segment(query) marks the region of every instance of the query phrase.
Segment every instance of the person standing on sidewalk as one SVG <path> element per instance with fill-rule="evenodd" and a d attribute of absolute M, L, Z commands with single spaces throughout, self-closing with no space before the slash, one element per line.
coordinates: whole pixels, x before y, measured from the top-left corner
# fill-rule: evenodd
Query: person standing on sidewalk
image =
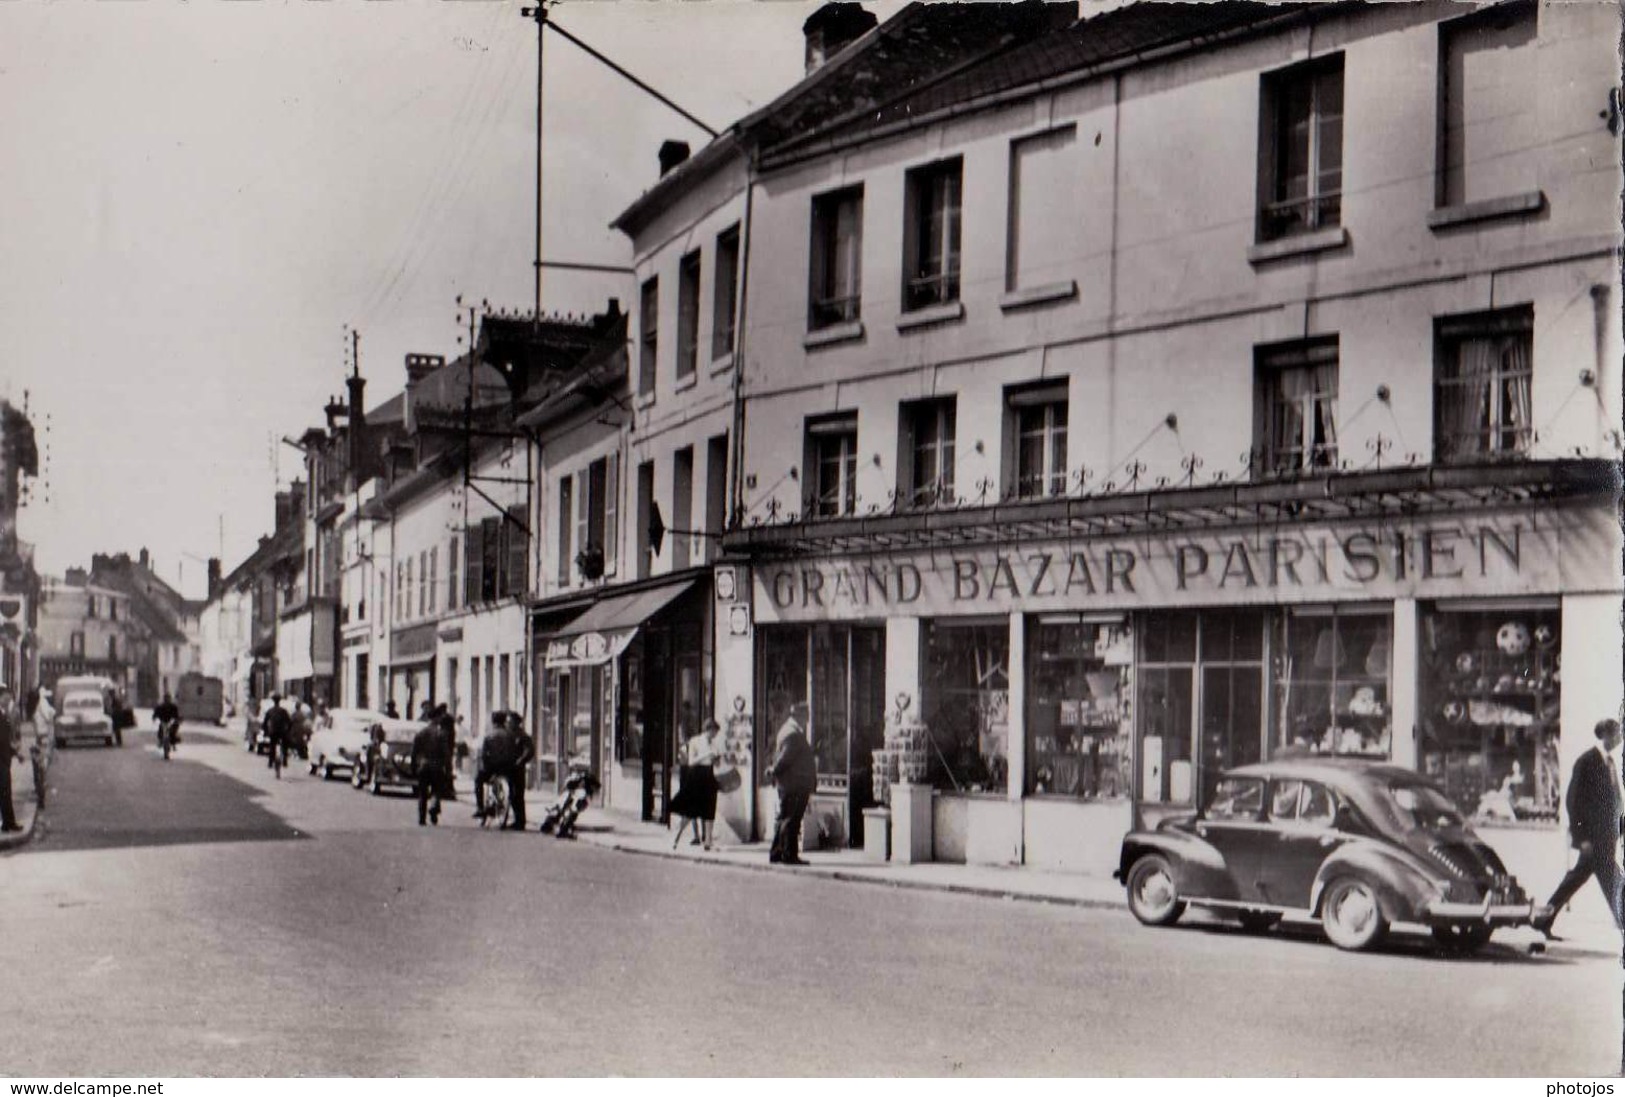
<path fill-rule="evenodd" d="M 799 856 L 799 832 L 810 798 L 816 786 L 816 760 L 804 729 L 811 710 L 806 702 L 796 702 L 776 736 L 776 755 L 768 774 L 778 789 L 778 811 L 769 859 L 771 863 L 794 865 L 806 864 Z"/>
<path fill-rule="evenodd" d="M 1617 720 L 1605 718 L 1594 727 L 1598 745 L 1582 754 L 1573 767 L 1565 802 L 1572 846 L 1580 853 L 1574 866 L 1566 874 L 1540 914 L 1532 922 L 1533 927 L 1549 937 L 1557 914 L 1590 877 L 1597 877 L 1617 926 L 1622 926 L 1621 870 L 1616 851 L 1622 828 L 1622 796 L 1618 766 L 1613 758 L 1625 737 Z"/>
<path fill-rule="evenodd" d="M 0 832 L 10 833 L 22 830 L 16 818 L 12 797 L 12 785 L 11 770 L 14 758 L 20 757 L 18 738 L 19 723 L 10 687 L 0 684 Z"/>

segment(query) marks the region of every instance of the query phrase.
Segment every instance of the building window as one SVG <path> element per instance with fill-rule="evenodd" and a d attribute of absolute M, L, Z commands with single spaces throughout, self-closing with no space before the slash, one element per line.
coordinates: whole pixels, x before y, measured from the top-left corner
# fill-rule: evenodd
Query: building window
<path fill-rule="evenodd" d="M 1274 679 L 1279 724 L 1274 738 L 1276 750 L 1388 758 L 1391 744 L 1392 613 L 1309 607 L 1290 611 L 1279 618 Z"/>
<path fill-rule="evenodd" d="M 839 324 L 857 322 L 861 316 L 861 241 L 863 189 L 858 186 L 814 197 L 812 202 L 809 328 L 815 330 Z"/>
<path fill-rule="evenodd" d="M 1525 307 L 1435 320 L 1436 399 L 1435 412 L 1436 459 L 1442 463 L 1459 463 L 1527 455 L 1533 440 L 1532 405 L 1532 349 L 1533 309 Z"/>
<path fill-rule="evenodd" d="M 601 554 L 602 575 L 614 575 L 617 564 L 619 454 L 596 460 L 576 474 L 574 491 L 561 481 L 561 534 L 565 556 L 561 563 L 560 581 L 568 581 L 569 569 L 574 561 L 569 555 L 570 535 L 567 525 L 573 515 L 575 523 L 575 543 L 578 553 L 585 554 L 584 559 Z M 587 570 L 583 569 L 583 577 L 594 578 Z M 573 496 L 575 508 L 570 509 Z"/>
<path fill-rule="evenodd" d="M 524 505 L 512 505 L 506 509 L 504 518 L 500 519 L 502 532 L 502 580 L 498 597 L 524 596 L 528 591 L 527 563 L 529 533 Z"/>
<path fill-rule="evenodd" d="M 1444 787 L 1451 799 L 1478 822 L 1554 824 L 1565 786 L 1558 747 L 1562 624 L 1560 606 L 1552 603 L 1505 603 L 1502 607 L 1437 605 L 1423 608 L 1420 632 L 1420 746 L 1422 771 Z"/>
<path fill-rule="evenodd" d="M 88 599 L 87 617 L 93 619 L 98 618 L 98 597 L 92 593 Z"/>
<path fill-rule="evenodd" d="M 85 652 L 85 633 L 81 631 L 76 631 L 71 633 L 70 638 L 70 655 L 76 657 L 83 657 Z"/>
<path fill-rule="evenodd" d="M 109 636 L 107 642 L 107 657 L 109 661 L 116 661 L 118 657 L 117 636 Z"/>
<path fill-rule="evenodd" d="M 640 395 L 652 394 L 655 390 L 658 346 L 658 277 L 652 277 L 642 284 L 640 304 L 640 341 L 638 391 Z"/>
<path fill-rule="evenodd" d="M 428 609 L 429 572 L 427 550 L 419 552 L 418 562 L 417 595 L 417 612 L 419 616 L 425 615 Z"/>
<path fill-rule="evenodd" d="M 428 556 L 427 589 L 428 604 L 427 609 L 430 614 L 434 614 L 436 610 L 436 602 L 438 583 L 438 545 L 430 548 Z"/>
<path fill-rule="evenodd" d="M 677 571 L 689 566 L 692 533 L 692 506 L 694 471 L 694 452 L 692 446 L 685 446 L 675 451 L 673 458 L 673 484 L 672 529 L 669 533 L 672 545 L 672 568 Z"/>
<path fill-rule="evenodd" d="M 1064 382 L 1006 390 L 1006 482 L 1016 498 L 1026 499 L 1065 495 L 1067 484 L 1068 388 Z"/>
<path fill-rule="evenodd" d="M 114 621 L 119 620 L 118 605 L 116 598 L 110 598 L 108 607 L 109 611 L 109 620 Z"/>
<path fill-rule="evenodd" d="M 1125 699 L 1132 695 L 1132 638 L 1123 620 L 1089 620 L 1073 615 L 1045 615 L 1028 618 L 1026 719 L 1028 742 L 1026 790 L 1029 794 L 1049 794 L 1095 800 L 1127 798 L 1131 787 L 1131 713 Z"/>
<path fill-rule="evenodd" d="M 927 769 L 933 786 L 959 791 L 1004 792 L 1008 780 L 1009 623 L 1007 618 L 985 620 L 929 620 L 924 623 L 925 660 L 922 669 L 921 717 L 928 727 L 933 746 Z"/>
<path fill-rule="evenodd" d="M 1533 3 L 1498 4 L 1488 10 L 1440 25 L 1439 164 L 1437 203 L 1441 208 L 1535 191 L 1538 141 L 1536 66 L 1533 55 L 1536 43 L 1537 5 Z"/>
<path fill-rule="evenodd" d="M 413 559 L 409 556 L 405 563 L 404 594 L 404 618 L 413 616 L 413 609 L 415 602 L 415 592 Z"/>
<path fill-rule="evenodd" d="M 1271 240 L 1340 225 L 1342 188 L 1343 60 L 1340 55 L 1326 61 L 1318 61 L 1264 77 L 1263 87 L 1262 204 L 1259 229 L 1260 239 Z"/>
<path fill-rule="evenodd" d="M 679 267 L 678 306 L 678 339 L 676 376 L 680 380 L 693 376 L 697 367 L 701 277 L 701 253 L 697 250 L 683 257 Z"/>
<path fill-rule="evenodd" d="M 740 253 L 740 231 L 737 223 L 718 235 L 716 243 L 713 298 L 713 328 L 712 359 L 719 359 L 731 354 L 734 348 Z"/>
<path fill-rule="evenodd" d="M 807 471 L 807 510 L 812 517 L 826 518 L 853 514 L 856 509 L 857 412 L 847 412 L 808 420 L 805 428 L 804 467 Z"/>
<path fill-rule="evenodd" d="M 707 444 L 706 489 L 706 508 L 705 512 L 706 530 L 711 536 L 705 538 L 705 562 L 714 562 L 720 552 L 721 535 L 726 528 L 727 506 L 727 476 L 728 438 L 727 434 L 710 437 Z"/>
<path fill-rule="evenodd" d="M 650 521 L 653 509 L 654 465 L 653 461 L 641 463 L 638 467 L 636 489 L 636 511 L 637 521 L 635 533 L 636 537 L 637 559 L 635 563 L 635 579 L 647 578 L 650 573 L 651 559 Z"/>
<path fill-rule="evenodd" d="M 952 504 L 955 499 L 954 481 L 956 413 L 956 399 L 949 397 L 906 403 L 901 406 L 899 438 L 899 498 L 905 506 L 918 508 Z"/>
<path fill-rule="evenodd" d="M 1340 344 L 1334 339 L 1259 348 L 1255 355 L 1255 447 L 1259 452 L 1262 471 L 1271 475 L 1337 467 L 1338 450 L 1336 425 Z"/>
<path fill-rule="evenodd" d="M 1075 231 L 1079 219 L 1077 204 L 1081 192 L 1077 184 L 1078 165 L 1070 154 L 1075 145 L 1076 127 L 1071 125 L 1011 142 L 1010 150 L 1009 209 L 1005 289 L 1011 291 L 1065 281 L 1068 264 L 1074 259 Z"/>
<path fill-rule="evenodd" d="M 903 299 L 905 312 L 958 301 L 960 288 L 961 194 L 962 161 L 957 158 L 911 170 L 906 178 L 905 238 Z"/>

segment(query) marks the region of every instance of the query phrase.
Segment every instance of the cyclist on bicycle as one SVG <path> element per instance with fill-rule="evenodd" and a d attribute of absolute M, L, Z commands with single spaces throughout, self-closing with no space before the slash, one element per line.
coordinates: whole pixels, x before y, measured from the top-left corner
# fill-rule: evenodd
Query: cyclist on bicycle
<path fill-rule="evenodd" d="M 524 791 L 526 766 L 534 756 L 534 743 L 524 731 L 519 714 L 511 712 L 498 713 L 494 719 L 495 727 L 481 744 L 476 780 L 476 818 L 485 818 L 484 788 L 492 778 L 501 777 L 507 785 L 512 817 L 505 829 L 523 830 L 526 824 Z"/>
<path fill-rule="evenodd" d="M 280 694 L 272 694 L 272 707 L 268 709 L 263 718 L 263 723 L 269 746 L 268 768 L 272 768 L 275 772 L 277 779 L 281 778 L 282 770 L 286 764 L 286 756 L 293 729 L 292 715 L 282 705 L 282 698 Z"/>
<path fill-rule="evenodd" d="M 153 711 L 153 719 L 158 732 L 160 748 L 167 737 L 172 748 L 179 740 L 178 731 L 180 720 L 180 711 L 166 690 L 162 699 Z"/>

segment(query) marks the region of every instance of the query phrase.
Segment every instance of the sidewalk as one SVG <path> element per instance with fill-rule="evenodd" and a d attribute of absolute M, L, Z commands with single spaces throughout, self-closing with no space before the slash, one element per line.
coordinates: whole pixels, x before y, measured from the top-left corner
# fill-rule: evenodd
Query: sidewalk
<path fill-rule="evenodd" d="M 676 832 L 611 811 L 595 809 L 584 817 L 578 840 L 617 851 L 754 871 L 811 875 L 847 882 L 974 895 L 985 897 L 1127 911 L 1122 884 L 1109 877 L 1043 871 L 1024 867 L 941 863 L 897 864 L 866 860 L 863 850 L 803 851 L 806 867 L 784 867 L 768 863 L 766 844 L 723 844 L 708 852 L 690 844 L 687 836 L 673 849 Z M 1563 919 L 1558 928 L 1564 939 L 1550 943 L 1546 950 L 1554 956 L 1598 956 L 1620 959 L 1622 941 L 1612 926 L 1576 917 Z M 1545 940 L 1540 934 L 1526 927 L 1497 931 L 1496 942 L 1522 949 Z"/>
<path fill-rule="evenodd" d="M 36 792 L 33 775 L 33 768 L 25 752 L 24 758 L 12 762 L 11 774 L 12 786 L 12 799 L 17 821 L 23 829 L 14 833 L 0 833 L 0 853 L 24 845 L 33 838 L 39 814 L 36 807 Z"/>

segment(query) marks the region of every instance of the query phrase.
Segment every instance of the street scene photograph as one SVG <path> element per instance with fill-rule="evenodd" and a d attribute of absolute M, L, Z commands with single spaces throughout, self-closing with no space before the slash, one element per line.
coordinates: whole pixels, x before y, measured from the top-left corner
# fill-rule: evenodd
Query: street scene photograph
<path fill-rule="evenodd" d="M 62 1080 L 821 1078 L 1525 1079 L 1567 1096 L 1624 1071 L 1625 606 L 1621 7 L 1606 0 L 1015 0 L 245 0 L 7 0 L 0 27 L 0 1079 Z"/>

